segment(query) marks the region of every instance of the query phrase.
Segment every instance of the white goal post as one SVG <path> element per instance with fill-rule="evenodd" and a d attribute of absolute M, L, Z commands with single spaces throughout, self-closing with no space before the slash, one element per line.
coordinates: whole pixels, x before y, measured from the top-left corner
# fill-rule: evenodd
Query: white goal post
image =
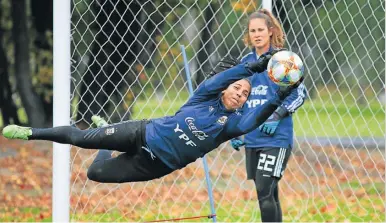
<path fill-rule="evenodd" d="M 71 12 L 71 1 L 54 0 L 53 5 L 54 23 L 53 30 L 53 56 L 54 60 L 53 65 L 53 126 L 62 126 L 70 124 L 70 95 L 71 62 L 70 64 L 71 56 L 70 50 L 71 36 L 70 30 Z M 53 222 L 69 222 L 70 218 L 70 146 L 53 142 L 53 165 L 52 188 L 52 218 Z"/>

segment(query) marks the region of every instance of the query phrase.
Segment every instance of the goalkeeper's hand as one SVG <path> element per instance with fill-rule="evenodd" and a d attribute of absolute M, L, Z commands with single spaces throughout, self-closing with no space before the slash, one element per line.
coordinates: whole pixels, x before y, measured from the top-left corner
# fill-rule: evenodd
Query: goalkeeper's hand
<path fill-rule="evenodd" d="M 269 119 L 268 119 L 260 126 L 259 127 L 260 131 L 268 135 L 274 135 L 275 132 L 282 118 L 286 117 L 288 114 L 288 110 L 281 106 L 276 109 L 276 110 Z"/>
<path fill-rule="evenodd" d="M 276 49 L 261 55 L 256 62 L 247 63 L 246 66 L 247 70 L 248 70 L 252 73 L 260 73 L 264 72 L 267 68 L 268 63 L 270 59 L 271 59 L 273 55 L 280 51 L 287 50 L 284 48 L 282 49 Z"/>
<path fill-rule="evenodd" d="M 276 93 L 279 97 L 280 100 L 284 100 L 292 91 L 292 90 L 296 88 L 302 83 L 304 79 L 304 74 L 299 80 L 299 81 L 292 85 L 284 87 L 285 86 L 280 86 Z"/>
<path fill-rule="evenodd" d="M 219 61 L 216 65 L 207 75 L 209 77 L 216 75 L 218 73 L 222 72 L 235 66 L 241 63 L 239 60 L 230 56 L 231 57 L 226 57 Z"/>
<path fill-rule="evenodd" d="M 241 137 L 237 137 L 232 139 L 231 140 L 231 145 L 233 148 L 234 149 L 238 151 L 241 150 L 238 148 L 245 145 L 245 144 L 243 140 L 242 141 Z"/>

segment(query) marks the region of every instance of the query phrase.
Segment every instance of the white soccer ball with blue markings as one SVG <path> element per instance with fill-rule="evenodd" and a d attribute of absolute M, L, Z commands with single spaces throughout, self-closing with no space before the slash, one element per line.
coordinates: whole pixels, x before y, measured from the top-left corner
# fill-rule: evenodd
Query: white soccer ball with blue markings
<path fill-rule="evenodd" d="M 299 56 L 295 53 L 290 51 L 280 51 L 272 56 L 268 64 L 267 69 L 269 78 L 276 84 L 280 86 L 289 86 L 294 84 L 299 81 L 304 74 L 304 66 L 302 61 Z"/>

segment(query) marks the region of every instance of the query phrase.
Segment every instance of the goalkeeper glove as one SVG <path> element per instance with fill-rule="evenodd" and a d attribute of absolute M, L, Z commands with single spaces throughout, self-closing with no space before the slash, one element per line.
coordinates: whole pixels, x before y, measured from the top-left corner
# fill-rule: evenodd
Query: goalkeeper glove
<path fill-rule="evenodd" d="M 270 135 L 272 136 L 275 132 L 279 124 L 281 119 L 288 115 L 288 111 L 283 107 L 281 106 L 276 109 L 276 110 L 268 120 L 264 122 L 261 126 L 259 126 L 260 131 L 268 135 Z"/>
<path fill-rule="evenodd" d="M 238 148 L 245 145 L 245 144 L 243 140 L 242 141 L 241 137 L 238 137 L 231 139 L 231 144 L 234 149 L 238 151 L 241 150 Z"/>
<path fill-rule="evenodd" d="M 209 77 L 216 75 L 216 74 L 231 68 L 241 63 L 238 59 L 231 57 L 225 57 L 216 64 L 216 66 L 206 75 Z"/>
<path fill-rule="evenodd" d="M 280 106 L 275 111 L 269 119 L 264 122 L 261 126 L 259 126 L 260 131 L 264 133 L 269 135 L 273 135 L 275 133 L 276 129 L 278 126 L 281 119 L 288 115 L 288 112 L 284 107 Z M 304 78 L 304 76 L 302 76 L 299 80 L 299 81 L 294 84 L 290 86 L 285 87 L 281 86 L 279 88 L 276 92 L 280 100 L 284 100 L 292 91 L 292 90 L 296 88 L 303 82 Z"/>
<path fill-rule="evenodd" d="M 292 90 L 296 88 L 303 82 L 304 78 L 304 76 L 302 76 L 299 80 L 299 81 L 292 85 L 288 86 L 280 86 L 276 93 L 277 93 L 278 96 L 280 100 L 284 100 L 292 91 Z"/>
<path fill-rule="evenodd" d="M 246 66 L 247 70 L 248 70 L 252 73 L 260 73 L 264 72 L 267 68 L 268 63 L 270 59 L 271 59 L 273 55 L 280 51 L 287 50 L 284 48 L 282 49 L 276 49 L 261 55 L 256 62 L 247 63 Z"/>

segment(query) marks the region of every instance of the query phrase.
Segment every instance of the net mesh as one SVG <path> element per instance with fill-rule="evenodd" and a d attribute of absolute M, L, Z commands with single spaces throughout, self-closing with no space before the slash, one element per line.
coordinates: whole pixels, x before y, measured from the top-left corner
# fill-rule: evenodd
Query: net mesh
<path fill-rule="evenodd" d="M 286 47 L 300 55 L 305 62 L 307 74 L 305 83 L 309 94 L 308 101 L 294 114 L 295 130 L 295 147 L 280 185 L 280 192 L 284 221 L 385 221 L 385 209 L 383 201 L 385 194 L 385 173 L 384 138 L 385 134 L 384 83 L 385 64 L 384 17 L 385 7 L 382 1 L 353 1 L 349 0 L 329 1 L 296 0 L 290 1 L 278 0 L 273 2 L 273 11 L 282 23 L 288 41 Z M 72 0 L 72 121 L 80 127 L 89 128 L 92 114 L 99 114 L 111 123 L 131 119 L 154 118 L 173 114 L 189 97 L 180 45 L 186 46 L 194 88 L 205 79 L 205 74 L 220 59 L 228 55 L 240 58 L 249 52 L 242 41 L 247 15 L 260 7 L 260 2 L 247 0 L 229 1 L 190 1 Z M 99 184 L 87 179 L 86 172 L 96 154 L 96 150 L 84 150 L 74 147 L 71 151 L 71 221 L 149 221 L 211 214 L 202 159 L 163 178 L 143 183 Z M 257 198 L 253 182 L 246 180 L 244 151 L 235 152 L 227 142 L 207 155 L 218 221 L 260 221 Z"/>

